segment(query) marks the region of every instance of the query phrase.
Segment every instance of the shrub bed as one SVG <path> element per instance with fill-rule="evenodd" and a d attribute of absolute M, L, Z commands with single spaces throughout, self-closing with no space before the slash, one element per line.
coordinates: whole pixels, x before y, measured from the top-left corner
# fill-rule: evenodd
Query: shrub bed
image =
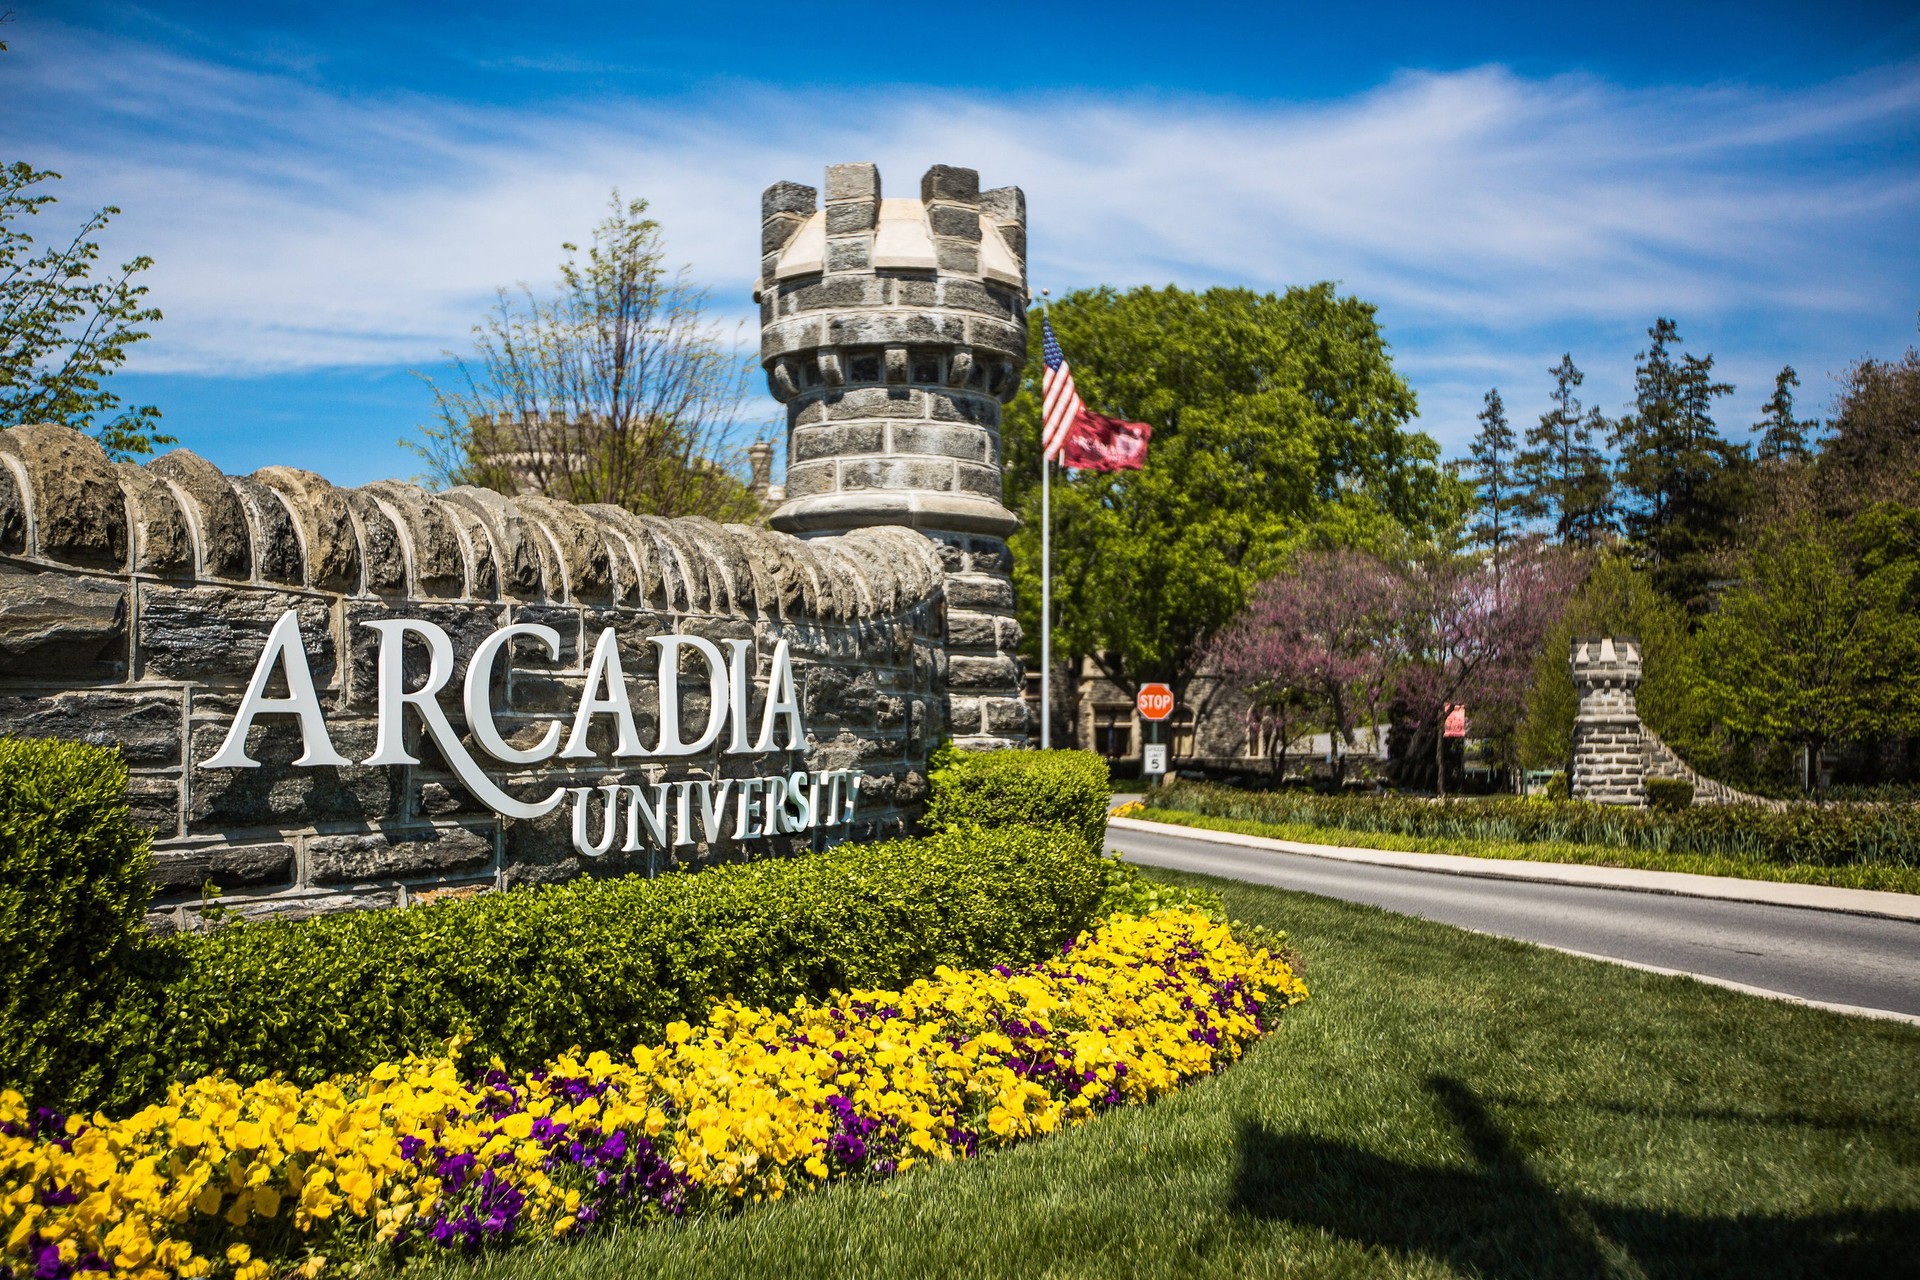
<path fill-rule="evenodd" d="M 1102 867 L 1083 847 L 1052 832 L 1016 827 L 836 848 L 800 857 L 726 866 L 650 879 L 585 880 L 397 911 L 352 912 L 299 922 L 262 921 L 169 939 L 139 1058 L 124 1065 L 120 1103 L 149 1097 L 168 1080 L 222 1070 L 246 1082 L 278 1072 L 301 1084 L 433 1049 L 455 1035 L 471 1036 L 471 1052 L 524 1069 L 581 1044 L 630 1044 L 658 1036 L 674 1020 L 701 1016 L 711 1001 L 731 996 L 751 1004 L 905 981 L 945 965 L 1026 964 L 1082 929 L 1106 884 Z"/>
<path fill-rule="evenodd" d="M 1307 995 L 1288 965 L 1194 912 L 1166 912 L 1147 918 L 1119 917 L 1031 969 L 949 969 L 903 988 L 797 1001 L 783 1013 L 736 1000 L 715 1006 L 703 1027 L 676 1022 L 626 1060 L 566 1055 L 527 1075 L 494 1068 L 473 1081 L 447 1058 L 413 1059 L 305 1090 L 278 1080 L 247 1086 L 219 1078 L 196 1081 L 122 1122 L 28 1113 L 17 1094 L 0 1094 L 0 1235 L 10 1269 L 54 1280 L 88 1267 L 255 1280 L 296 1269 L 305 1275 L 438 1246 L 470 1248 L 520 1237 L 570 1236 L 604 1224 L 772 1197 L 834 1179 L 880 1178 L 927 1159 L 950 1160 L 1085 1120 L 1105 1108 L 1146 1101 L 1238 1057 L 1278 1010 Z"/>
<path fill-rule="evenodd" d="M 1057 828 L 1072 831 L 1096 851 L 1102 846 L 1111 791 L 1105 760 L 1091 752 L 1073 750 L 962 752 L 947 746 L 935 753 L 930 774 L 930 803 L 922 824 L 930 831 L 954 830 L 973 825 L 991 830 L 1013 824 Z"/>
<path fill-rule="evenodd" d="M 1887 806 L 1795 805 L 1780 813 L 1752 805 L 1698 805 L 1676 809 L 1637 809 L 1541 799 L 1501 798 L 1424 799 L 1392 796 L 1331 796 L 1308 792 L 1248 792 L 1212 785 L 1185 782 L 1150 793 L 1147 806 L 1254 822 L 1302 824 L 1353 831 L 1528 843 L 1553 842 L 1724 856 L 1781 865 L 1920 867 L 1920 808 Z"/>
<path fill-rule="evenodd" d="M 138 958 L 142 916 L 151 893 L 150 837 L 131 818 L 126 798 L 127 772 L 116 750 L 62 742 L 0 739 L 0 975 L 0 1083 L 37 1082 L 57 1096 L 88 1096 L 104 1088 L 112 1017 Z"/>

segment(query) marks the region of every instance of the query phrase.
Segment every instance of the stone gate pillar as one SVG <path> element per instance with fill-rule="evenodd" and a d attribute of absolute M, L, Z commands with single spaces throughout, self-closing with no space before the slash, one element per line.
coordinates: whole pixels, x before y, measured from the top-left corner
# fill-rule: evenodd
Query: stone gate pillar
<path fill-rule="evenodd" d="M 1571 673 L 1577 699 L 1569 780 L 1573 798 L 1606 804 L 1642 806 L 1646 803 L 1646 755 L 1635 692 L 1642 674 L 1640 641 L 1632 637 L 1575 637 L 1571 644 Z"/>
<path fill-rule="evenodd" d="M 755 296 L 761 307 L 762 359 L 772 392 L 788 409 L 786 499 L 769 519 L 775 529 L 810 537 L 879 524 L 912 526 L 938 543 L 949 574 L 946 588 L 950 732 L 964 747 L 1025 746 L 1028 732 L 1007 538 L 1019 521 L 1002 503 L 1000 407 L 1016 393 L 1026 356 L 1025 205 L 1018 187 L 980 191 L 975 170 L 936 165 L 922 177 L 917 195 L 884 199 L 876 166 L 841 163 L 827 168 L 824 209 L 815 187 L 778 182 L 763 193 L 762 268 Z"/>

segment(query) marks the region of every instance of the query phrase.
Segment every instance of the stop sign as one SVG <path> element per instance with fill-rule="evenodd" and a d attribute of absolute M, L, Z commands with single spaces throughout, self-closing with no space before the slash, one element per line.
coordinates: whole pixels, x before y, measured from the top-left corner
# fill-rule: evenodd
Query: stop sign
<path fill-rule="evenodd" d="M 1149 683 L 1141 686 L 1136 698 L 1136 706 L 1142 718 L 1152 721 L 1162 721 L 1171 716 L 1175 705 L 1174 695 L 1170 687 L 1163 683 Z"/>

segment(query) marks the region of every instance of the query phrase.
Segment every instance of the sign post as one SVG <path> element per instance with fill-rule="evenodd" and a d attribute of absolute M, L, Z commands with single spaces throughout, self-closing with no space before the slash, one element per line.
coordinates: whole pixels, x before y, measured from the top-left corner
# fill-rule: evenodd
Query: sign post
<path fill-rule="evenodd" d="M 1142 761 L 1144 774 L 1151 779 L 1163 779 L 1168 770 L 1168 746 L 1159 741 L 1158 725 L 1171 716 L 1175 706 L 1174 693 L 1165 683 L 1148 683 L 1141 686 L 1136 696 L 1136 709 L 1149 730 L 1150 740 L 1143 744 Z"/>

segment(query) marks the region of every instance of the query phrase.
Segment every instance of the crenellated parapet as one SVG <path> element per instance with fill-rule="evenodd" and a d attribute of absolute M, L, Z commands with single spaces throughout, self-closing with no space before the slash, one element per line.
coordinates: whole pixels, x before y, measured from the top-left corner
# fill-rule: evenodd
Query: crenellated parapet
<path fill-rule="evenodd" d="M 832 838 L 905 830 L 925 794 L 925 755 L 946 734 L 948 576 L 938 547 L 909 529 L 876 525 L 818 538 L 463 488 L 437 493 L 394 481 L 341 490 L 309 472 L 279 466 L 231 477 L 184 449 L 139 465 L 111 462 L 87 435 L 38 424 L 0 431 L 0 733 L 119 744 L 132 771 L 135 812 L 155 833 L 163 906 L 188 917 L 210 885 L 244 910 L 313 911 L 634 868 L 634 857 L 581 858 L 563 808 L 537 820 L 507 820 L 477 802 L 436 746 L 410 728 L 411 765 L 365 764 L 373 752 L 383 620 L 416 619 L 446 634 L 459 668 L 497 631 L 522 623 L 553 629 L 555 653 L 524 647 L 500 660 L 493 693 L 498 730 L 515 743 L 570 713 L 582 699 L 597 638 L 615 632 L 639 735 L 650 743 L 660 732 L 659 682 L 649 679 L 663 636 L 693 636 L 747 663 L 737 686 L 763 701 L 776 650 L 790 654 L 808 740 L 798 748 L 728 755 L 720 744 L 677 759 L 613 759 L 596 720 L 593 761 L 549 761 L 541 773 L 488 763 L 503 788 L 519 796 L 556 786 L 721 778 L 779 770 L 862 772 L 856 821 Z M 342 767 L 290 769 L 302 743 L 291 715 L 262 715 L 244 735 L 258 769 L 211 768 L 278 622 L 296 614 L 299 637 Z M 822 835 L 777 834 L 747 850 L 704 839 L 669 851 L 664 862 L 792 849 Z M 708 685 L 695 672 L 681 682 L 680 724 L 698 723 Z M 473 746 L 456 687 L 440 699 L 462 743 Z M 425 652 L 408 639 L 405 680 L 425 679 Z"/>
<path fill-rule="evenodd" d="M 826 169 L 824 190 L 784 181 L 764 192 L 760 275 L 761 355 L 771 391 L 788 409 L 785 500 L 769 519 L 773 527 L 808 537 L 888 524 L 918 529 L 939 544 L 950 577 L 951 722 L 958 741 L 971 746 L 1025 745 L 1028 730 L 1006 539 L 1019 521 L 1002 503 L 1001 406 L 1017 392 L 1026 355 L 1026 208 L 1018 187 L 981 190 L 975 170 L 935 165 L 922 177 L 917 193 L 888 197 L 874 164 L 840 164 Z"/>

